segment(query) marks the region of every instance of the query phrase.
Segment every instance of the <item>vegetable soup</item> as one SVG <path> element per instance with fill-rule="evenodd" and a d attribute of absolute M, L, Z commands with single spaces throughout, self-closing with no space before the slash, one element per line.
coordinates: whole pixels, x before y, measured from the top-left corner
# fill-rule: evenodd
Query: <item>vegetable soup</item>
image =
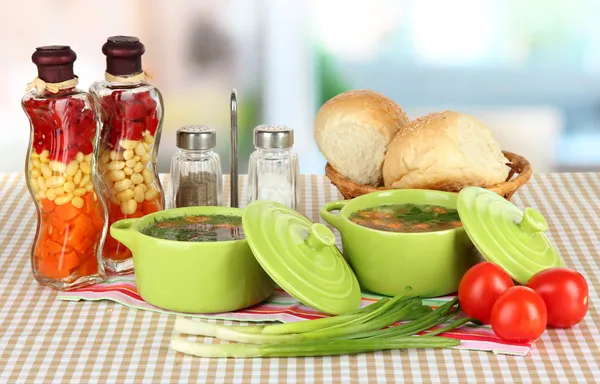
<path fill-rule="evenodd" d="M 349 218 L 352 222 L 365 227 L 377 230 L 391 232 L 402 232 L 406 233 L 439 231 L 456 228 L 462 226 L 457 210 L 437 205 L 419 204 L 389 204 L 357 211 L 351 214 Z"/>
<path fill-rule="evenodd" d="M 225 215 L 190 215 L 156 220 L 141 230 L 142 234 L 161 239 L 191 242 L 204 242 L 227 241 L 244 239 L 241 220 L 241 216 Z"/>

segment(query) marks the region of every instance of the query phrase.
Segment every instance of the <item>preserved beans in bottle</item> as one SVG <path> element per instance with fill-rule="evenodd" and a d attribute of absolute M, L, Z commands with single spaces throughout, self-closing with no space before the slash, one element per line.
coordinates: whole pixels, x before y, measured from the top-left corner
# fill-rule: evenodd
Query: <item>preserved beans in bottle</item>
<path fill-rule="evenodd" d="M 115 36 L 107 39 L 102 50 L 106 57 L 106 67 L 105 80 L 93 83 L 90 89 L 96 103 L 102 126 L 98 154 L 98 171 L 101 183 L 101 196 L 108 209 L 108 225 L 125 218 L 137 218 L 164 209 L 165 199 L 163 190 L 157 173 L 156 158 L 162 127 L 164 106 L 161 94 L 157 88 L 148 83 L 148 75 L 142 69 L 142 56 L 145 51 L 144 45 L 135 37 Z M 108 234 L 104 245 L 103 254 L 106 268 L 115 273 L 130 273 L 133 269 L 132 252 Z"/>
<path fill-rule="evenodd" d="M 75 87 L 78 81 L 72 69 L 77 55 L 67 46 L 47 46 L 38 48 L 31 58 L 38 68 L 38 77 L 28 86 L 29 90 L 22 99 L 22 106 L 30 121 L 31 135 L 26 161 L 26 181 L 37 208 L 38 222 L 31 258 L 34 277 L 39 283 L 63 290 L 78 288 L 103 281 L 105 277 L 101 249 L 105 234 L 106 211 L 97 194 L 94 155 L 98 137 L 96 116 L 91 95 Z"/>

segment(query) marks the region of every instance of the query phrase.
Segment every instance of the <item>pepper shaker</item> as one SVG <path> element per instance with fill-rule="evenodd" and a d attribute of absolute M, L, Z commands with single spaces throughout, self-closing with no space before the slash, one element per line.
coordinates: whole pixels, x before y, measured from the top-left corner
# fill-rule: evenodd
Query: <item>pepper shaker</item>
<path fill-rule="evenodd" d="M 292 150 L 294 139 L 293 130 L 287 126 L 277 125 L 259 125 L 254 130 L 253 142 L 256 150 L 250 155 L 248 175 L 249 183 L 248 198 L 249 202 L 256 200 L 267 200 L 277 202 L 296 210 L 299 173 L 298 157 Z"/>
<path fill-rule="evenodd" d="M 216 132 L 212 127 L 193 125 L 179 128 L 176 134 L 176 144 L 178 151 L 172 158 L 170 174 L 169 202 L 172 208 L 195 206 L 214 206 L 221 205 L 222 195 L 222 175 L 220 157 L 214 150 L 216 146 Z"/>

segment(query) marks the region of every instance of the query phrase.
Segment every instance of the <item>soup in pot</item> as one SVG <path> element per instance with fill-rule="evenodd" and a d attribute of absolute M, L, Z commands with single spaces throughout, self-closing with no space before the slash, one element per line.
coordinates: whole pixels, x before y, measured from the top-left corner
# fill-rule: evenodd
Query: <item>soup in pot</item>
<path fill-rule="evenodd" d="M 410 233 L 439 231 L 462 227 L 457 210 L 437 205 L 419 204 L 389 204 L 357 211 L 351 214 L 349 220 L 361 226 L 381 231 Z"/>
<path fill-rule="evenodd" d="M 168 240 L 192 242 L 204 242 L 227 241 L 244 239 L 241 220 L 241 216 L 225 215 L 192 215 L 188 216 L 158 219 L 144 227 L 141 231 L 144 234 L 156 238 Z"/>

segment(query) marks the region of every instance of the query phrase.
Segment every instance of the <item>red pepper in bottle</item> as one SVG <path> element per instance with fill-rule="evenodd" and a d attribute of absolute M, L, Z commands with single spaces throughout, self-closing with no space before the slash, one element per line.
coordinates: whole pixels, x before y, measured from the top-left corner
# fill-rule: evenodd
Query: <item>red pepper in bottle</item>
<path fill-rule="evenodd" d="M 106 275 L 102 262 L 102 249 L 106 212 L 96 194 L 93 152 L 97 136 L 97 125 L 93 100 L 89 94 L 76 88 L 77 80 L 72 68 L 77 55 L 67 46 L 47 46 L 37 48 L 32 58 L 38 69 L 38 77 L 29 85 L 30 89 L 22 99 L 22 106 L 30 121 L 31 135 L 26 161 L 26 182 L 38 210 L 38 224 L 31 256 L 34 277 L 39 283 L 63 290 L 78 288 L 103 281 Z"/>
<path fill-rule="evenodd" d="M 147 82 L 149 76 L 143 71 L 141 58 L 145 51 L 144 45 L 135 37 L 115 36 L 108 38 L 102 49 L 106 57 L 106 67 L 105 80 L 93 83 L 90 90 L 98 107 L 102 128 L 100 137 L 97 164 L 101 182 L 101 196 L 108 209 L 108 225 L 125 218 L 138 218 L 165 208 L 164 193 L 158 177 L 156 162 L 156 155 L 162 127 L 164 106 L 161 95 L 157 88 Z M 108 234 L 103 250 L 104 264 L 110 271 L 121 274 L 130 273 L 133 269 L 132 254 L 128 248 Z"/>

